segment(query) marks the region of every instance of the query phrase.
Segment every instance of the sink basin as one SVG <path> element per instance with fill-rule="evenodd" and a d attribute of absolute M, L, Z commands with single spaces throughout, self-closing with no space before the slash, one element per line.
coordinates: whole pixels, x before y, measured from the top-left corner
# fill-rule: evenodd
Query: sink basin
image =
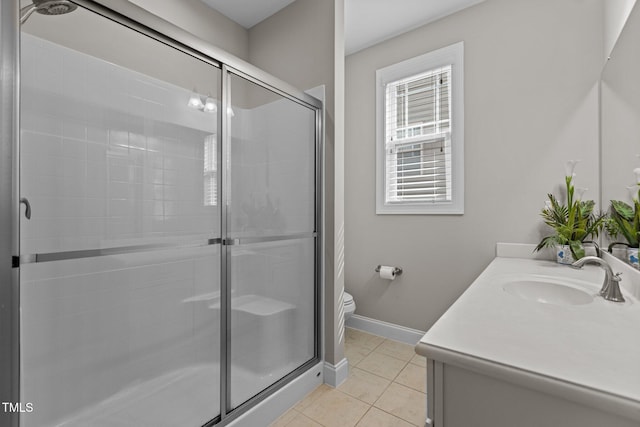
<path fill-rule="evenodd" d="M 518 280 L 507 283 L 502 288 L 507 292 L 523 299 L 546 304 L 563 305 L 582 305 L 591 303 L 594 297 L 586 291 L 554 282 L 542 280 Z"/>

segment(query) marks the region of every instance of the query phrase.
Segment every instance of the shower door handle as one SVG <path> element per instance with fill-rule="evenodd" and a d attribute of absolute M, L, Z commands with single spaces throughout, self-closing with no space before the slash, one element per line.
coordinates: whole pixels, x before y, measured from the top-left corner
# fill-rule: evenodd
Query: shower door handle
<path fill-rule="evenodd" d="M 31 207 L 30 203 L 27 198 L 24 198 L 24 197 L 20 199 L 20 203 L 23 204 L 25 204 L 26 209 L 25 210 L 25 217 L 30 220 L 31 218 Z"/>

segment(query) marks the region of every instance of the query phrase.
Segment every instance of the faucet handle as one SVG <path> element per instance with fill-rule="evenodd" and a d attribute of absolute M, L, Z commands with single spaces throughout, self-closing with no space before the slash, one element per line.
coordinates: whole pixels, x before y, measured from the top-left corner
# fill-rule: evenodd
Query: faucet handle
<path fill-rule="evenodd" d="M 616 272 L 612 278 L 613 281 L 618 282 L 622 280 L 620 276 L 624 273 L 621 272 Z"/>

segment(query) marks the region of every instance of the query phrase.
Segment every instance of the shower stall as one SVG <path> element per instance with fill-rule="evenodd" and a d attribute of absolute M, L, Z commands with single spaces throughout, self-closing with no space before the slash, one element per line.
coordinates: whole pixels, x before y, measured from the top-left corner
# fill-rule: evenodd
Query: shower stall
<path fill-rule="evenodd" d="M 114 10 L 92 1 L 37 1 L 19 11 L 19 1 L 3 1 L 0 10 L 2 54 L 0 169 L 0 255 L 5 258 L 0 269 L 0 367 L 2 376 L 0 426 L 184 426 L 227 425 L 305 375 L 321 375 L 321 179 L 322 102 L 127 2 L 117 2 Z"/>

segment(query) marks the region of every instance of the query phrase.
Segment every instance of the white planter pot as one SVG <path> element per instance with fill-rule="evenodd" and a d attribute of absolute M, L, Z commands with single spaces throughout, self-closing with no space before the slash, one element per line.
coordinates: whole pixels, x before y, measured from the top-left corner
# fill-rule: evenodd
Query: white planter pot
<path fill-rule="evenodd" d="M 556 261 L 561 264 L 565 264 L 567 265 L 571 264 L 576 261 L 573 256 L 570 249 L 569 245 L 556 246 Z"/>
<path fill-rule="evenodd" d="M 625 246 L 621 246 L 617 245 L 612 248 L 611 252 L 613 256 L 623 261 L 628 262 L 627 247 Z"/>
<path fill-rule="evenodd" d="M 627 254 L 626 261 L 635 268 L 638 269 L 640 268 L 639 263 L 638 252 L 638 248 L 627 248 Z"/>
<path fill-rule="evenodd" d="M 585 255 L 586 256 L 598 256 L 598 251 L 595 246 L 591 245 L 584 245 Z"/>

